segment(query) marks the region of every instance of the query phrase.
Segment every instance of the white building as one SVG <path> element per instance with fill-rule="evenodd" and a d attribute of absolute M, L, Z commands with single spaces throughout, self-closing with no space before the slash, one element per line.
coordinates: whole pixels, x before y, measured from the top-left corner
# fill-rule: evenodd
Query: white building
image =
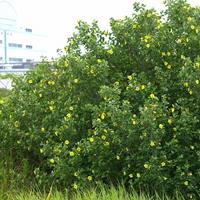
<path fill-rule="evenodd" d="M 42 56 L 46 56 L 47 53 L 45 49 L 46 45 L 46 39 L 47 39 L 45 35 L 38 34 L 33 31 L 30 27 L 18 27 L 17 24 L 17 13 L 15 9 L 9 1 L 3 1 L 5 0 L 1 1 L 0 2 L 0 63 L 25 63 L 36 62 L 40 61 Z"/>

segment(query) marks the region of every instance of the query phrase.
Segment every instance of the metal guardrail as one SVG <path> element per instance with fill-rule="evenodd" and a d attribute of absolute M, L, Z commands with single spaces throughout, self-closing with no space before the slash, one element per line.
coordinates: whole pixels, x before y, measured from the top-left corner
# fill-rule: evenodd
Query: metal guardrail
<path fill-rule="evenodd" d="M 10 79 L 0 79 L 0 88 L 8 89 L 8 90 L 12 89 L 12 80 Z"/>
<path fill-rule="evenodd" d="M 25 63 L 0 63 L 0 75 L 14 74 L 17 75 L 23 75 L 28 71 L 34 68 L 40 62 L 33 62 L 31 63 L 27 62 Z M 12 80 L 9 78 L 4 78 L 4 79 L 0 77 L 0 88 L 11 89 L 12 89 Z"/>
<path fill-rule="evenodd" d="M 5 75 L 10 74 L 21 75 L 19 76 L 23 75 L 32 68 L 20 69 L 15 69 L 11 68 L 9 69 L 0 69 L 0 75 Z M 1 78 L 0 76 L 0 88 L 9 89 L 9 90 L 12 89 L 12 79 L 8 78 Z"/>
<path fill-rule="evenodd" d="M 10 68 L 12 69 L 0 69 L 0 74 L 23 74 L 30 70 L 32 68 L 28 69 L 29 68 L 25 69 L 14 69 Z"/>

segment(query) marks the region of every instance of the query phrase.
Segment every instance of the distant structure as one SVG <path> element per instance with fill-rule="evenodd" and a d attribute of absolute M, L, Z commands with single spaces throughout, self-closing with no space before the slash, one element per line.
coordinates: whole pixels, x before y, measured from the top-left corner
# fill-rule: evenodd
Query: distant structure
<path fill-rule="evenodd" d="M 45 51 L 46 36 L 35 33 L 33 29 L 29 27 L 22 28 L 17 26 L 17 13 L 14 7 L 9 1 L 4 0 L 0 2 L 0 68 L 13 68 L 13 66 L 30 66 L 26 63 L 32 64 L 31 63 L 39 62 L 41 60 L 41 56 L 46 56 L 46 49 Z"/>

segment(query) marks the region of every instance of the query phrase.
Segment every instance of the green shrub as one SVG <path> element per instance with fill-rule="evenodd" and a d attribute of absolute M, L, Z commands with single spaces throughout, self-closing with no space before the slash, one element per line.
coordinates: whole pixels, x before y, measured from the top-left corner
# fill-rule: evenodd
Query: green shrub
<path fill-rule="evenodd" d="M 34 174 L 40 184 L 50 184 L 55 183 L 62 187 L 71 187 L 75 189 L 101 181 L 115 184 L 123 180 L 126 185 L 131 185 L 138 189 L 163 190 L 171 194 L 179 189 L 188 198 L 199 197 L 200 159 L 200 89 L 200 24 L 200 8 L 192 7 L 183 0 L 167 0 L 166 5 L 166 10 L 159 14 L 153 9 L 148 10 L 143 5 L 134 4 L 133 15 L 120 20 L 111 19 L 111 32 L 101 31 L 95 21 L 90 25 L 82 21 L 78 22 L 77 31 L 69 40 L 59 58 L 49 63 L 45 61 L 24 77 L 15 81 L 15 86 L 7 102 L 1 106 L 1 125 L 0 134 L 2 148 L 12 149 L 16 162 L 22 158 L 26 158 L 34 169 Z"/>

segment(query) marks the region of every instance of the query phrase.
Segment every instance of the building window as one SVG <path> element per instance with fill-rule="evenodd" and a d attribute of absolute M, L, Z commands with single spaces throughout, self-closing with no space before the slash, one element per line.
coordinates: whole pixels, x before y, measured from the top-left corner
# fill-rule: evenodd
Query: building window
<path fill-rule="evenodd" d="M 22 44 L 11 43 L 7 44 L 10 46 L 8 47 L 21 48 L 22 48 Z"/>
<path fill-rule="evenodd" d="M 22 62 L 24 60 L 21 58 L 9 58 L 9 61 L 12 62 Z"/>
<path fill-rule="evenodd" d="M 31 33 L 32 31 L 32 29 L 28 28 L 26 28 L 25 31 Z"/>
<path fill-rule="evenodd" d="M 26 45 L 27 50 L 28 49 L 32 49 L 32 45 Z"/>
<path fill-rule="evenodd" d="M 26 62 L 33 62 L 33 60 L 31 59 L 26 59 Z"/>

